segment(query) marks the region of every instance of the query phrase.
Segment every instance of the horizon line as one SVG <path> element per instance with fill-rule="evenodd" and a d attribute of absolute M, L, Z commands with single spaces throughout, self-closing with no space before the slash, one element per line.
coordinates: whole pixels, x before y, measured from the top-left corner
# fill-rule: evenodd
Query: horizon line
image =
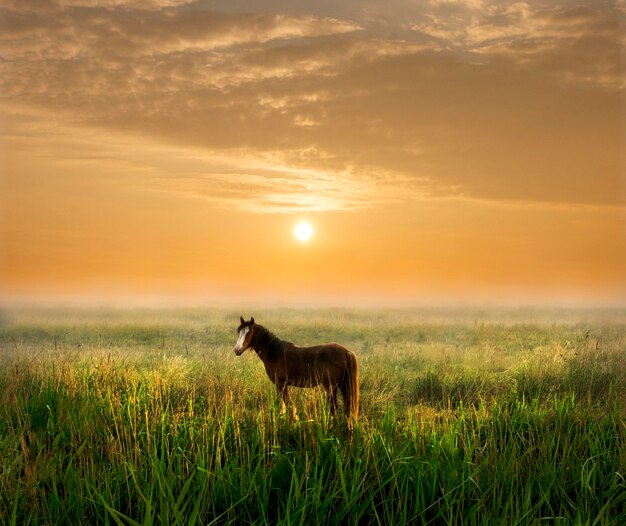
<path fill-rule="evenodd" d="M 346 298 L 339 298 L 330 296 L 299 299 L 280 297 L 262 299 L 244 296 L 229 298 L 210 296 L 192 296 L 181 294 L 168 294 L 150 293 L 142 294 L 88 295 L 74 294 L 10 295 L 0 293 L 0 309 L 4 310 L 28 308 L 72 308 L 95 309 L 101 308 L 128 309 L 161 309 L 178 308 L 203 309 L 256 308 L 271 309 L 275 308 L 310 309 L 346 309 L 369 310 L 378 308 L 391 309 L 423 309 L 428 308 L 443 309 L 476 308 L 503 309 L 567 309 L 576 310 L 585 309 L 602 310 L 606 309 L 617 310 L 626 309 L 626 299 L 574 296 L 548 296 L 544 297 L 518 296 L 499 297 L 495 296 L 477 296 L 425 295 L 420 298 L 381 297 L 374 295 L 359 295 Z"/>

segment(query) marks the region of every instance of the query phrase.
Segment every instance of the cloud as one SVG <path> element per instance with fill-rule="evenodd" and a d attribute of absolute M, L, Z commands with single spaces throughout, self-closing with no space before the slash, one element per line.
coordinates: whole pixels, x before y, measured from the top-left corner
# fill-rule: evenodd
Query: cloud
<path fill-rule="evenodd" d="M 397 24 L 408 29 L 395 36 L 373 30 L 360 18 L 340 19 L 322 14 L 221 13 L 150 3 L 153 8 L 84 6 L 90 2 L 54 3 L 56 12 L 24 12 L 17 3 L 4 4 L 0 45 L 0 103 L 7 114 L 38 113 L 58 127 L 104 130 L 168 146 L 180 164 L 142 179 L 147 187 L 204 198 L 219 206 L 233 206 L 255 211 L 350 210 L 421 196 L 462 195 L 482 199 L 623 205 L 621 140 L 623 106 L 622 71 L 615 47 L 621 23 L 611 19 L 612 7 L 596 6 L 538 8 L 534 3 L 439 2 Z M 98 158 L 131 158 L 133 153 L 111 155 L 103 151 Z M 235 182 L 243 178 L 249 183 L 244 196 Z"/>
<path fill-rule="evenodd" d="M 592 83 L 612 87 L 624 87 L 625 80 L 621 55 L 626 27 L 623 9 L 612 2 L 598 2 L 572 6 L 565 2 L 547 7 L 543 2 L 503 2 L 486 4 L 482 2 L 437 2 L 439 10 L 427 15 L 425 19 L 413 25 L 414 30 L 433 37 L 448 49 L 460 49 L 490 58 L 498 57 L 508 59 L 517 64 L 548 71 L 566 81 Z"/>
<path fill-rule="evenodd" d="M 324 153 L 314 149 L 267 151 L 246 148 L 214 149 L 173 145 L 161 142 L 151 143 L 136 135 L 119 136 L 113 133 L 51 124 L 41 125 L 36 122 L 35 115 L 11 115 L 5 120 L 0 140 L 6 150 L 4 169 L 11 174 L 24 170 L 29 173 L 38 173 L 47 178 L 58 172 L 60 178 L 77 178 L 82 173 L 108 184 L 121 185 L 136 192 L 166 193 L 206 202 L 215 208 L 261 213 L 352 211 L 400 201 L 398 185 L 404 184 L 404 199 L 409 195 L 427 195 L 429 182 L 425 180 L 420 193 L 414 182 L 398 173 L 367 173 L 353 166 L 344 167 L 341 171 L 333 171 L 334 164 Z"/>
<path fill-rule="evenodd" d="M 206 201 L 212 205 L 218 207 L 256 213 L 276 213 L 344 211 L 355 211 L 379 205 L 396 202 L 400 200 L 396 190 L 389 192 L 377 177 L 369 181 L 360 174 L 358 178 L 351 172 L 338 173 L 284 168 L 284 172 L 274 167 L 261 171 L 257 167 L 253 173 L 234 171 L 227 173 L 208 172 L 174 179 L 169 176 L 156 178 L 150 180 L 150 188 Z M 397 186 L 397 178 L 393 181 Z"/>
<path fill-rule="evenodd" d="M 79 9 L 61 11 L 57 13 L 26 13 L 14 10 L 5 10 L 0 17 L 2 28 L 2 57 L 6 60 L 104 60 L 111 62 L 178 52 L 198 52 L 216 50 L 249 43 L 262 43 L 277 39 L 286 39 L 310 37 L 349 32 L 359 29 L 357 25 L 333 19 L 320 19 L 309 16 L 299 16 L 244 14 L 230 15 L 204 11 L 174 11 L 165 9 L 146 12 L 134 9 Z"/>
<path fill-rule="evenodd" d="M 25 13 L 40 13 L 45 12 L 49 13 L 74 8 L 101 8 L 110 9 L 115 8 L 145 10 L 155 10 L 183 6 L 195 3 L 197 0 L 29 0 L 27 3 L 22 0 L 0 0 L 0 7 L 10 10 Z"/>

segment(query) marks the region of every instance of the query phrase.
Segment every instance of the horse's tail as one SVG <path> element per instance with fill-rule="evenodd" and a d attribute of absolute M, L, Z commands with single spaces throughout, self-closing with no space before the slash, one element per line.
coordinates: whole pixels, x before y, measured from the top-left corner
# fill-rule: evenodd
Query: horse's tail
<path fill-rule="evenodd" d="M 358 418 L 359 406 L 359 393 L 358 363 L 356 355 L 352 352 L 348 350 L 347 355 L 347 369 L 341 390 L 344 397 L 344 403 L 346 415 L 349 419 L 351 417 L 356 420 Z"/>

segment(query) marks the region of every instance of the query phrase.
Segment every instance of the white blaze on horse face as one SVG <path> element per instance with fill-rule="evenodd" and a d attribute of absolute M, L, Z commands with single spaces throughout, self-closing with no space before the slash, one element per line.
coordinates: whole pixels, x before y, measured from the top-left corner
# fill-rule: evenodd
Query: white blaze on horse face
<path fill-rule="evenodd" d="M 239 336 L 234 348 L 235 351 L 240 351 L 242 348 L 245 338 L 245 337 L 250 330 L 250 328 L 249 327 L 245 327 L 239 331 Z"/>

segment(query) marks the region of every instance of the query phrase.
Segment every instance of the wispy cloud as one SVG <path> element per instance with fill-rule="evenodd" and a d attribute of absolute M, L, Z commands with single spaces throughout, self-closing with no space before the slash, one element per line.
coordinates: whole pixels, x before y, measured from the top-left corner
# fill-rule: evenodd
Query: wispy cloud
<path fill-rule="evenodd" d="M 53 125 L 33 127 L 31 118 L 23 116 L 9 119 L 0 138 L 11 152 L 13 164 L 46 166 L 48 171 L 81 171 L 140 192 L 164 193 L 203 201 L 215 208 L 260 213 L 354 211 L 395 202 L 410 195 L 425 197 L 436 192 L 437 183 L 425 179 L 420 186 L 400 173 L 362 172 L 354 166 L 346 166 L 335 172 L 333 159 L 314 149 L 265 151 L 243 148 L 209 150 L 205 148 L 148 143 L 139 136 L 126 136 L 117 139 L 105 132 L 90 131 L 84 128 L 60 127 Z"/>
<path fill-rule="evenodd" d="M 613 2 L 601 2 L 572 5 L 566 2 L 547 5 L 542 2 L 436 2 L 437 9 L 426 15 L 425 19 L 413 25 L 413 29 L 435 38 L 443 46 L 450 49 L 460 49 L 490 58 L 497 57 L 507 58 L 516 63 L 549 72 L 566 81 L 599 84 L 609 87 L 624 87 L 626 79 L 621 58 L 621 51 L 625 42 L 626 27 L 624 10 Z"/>

